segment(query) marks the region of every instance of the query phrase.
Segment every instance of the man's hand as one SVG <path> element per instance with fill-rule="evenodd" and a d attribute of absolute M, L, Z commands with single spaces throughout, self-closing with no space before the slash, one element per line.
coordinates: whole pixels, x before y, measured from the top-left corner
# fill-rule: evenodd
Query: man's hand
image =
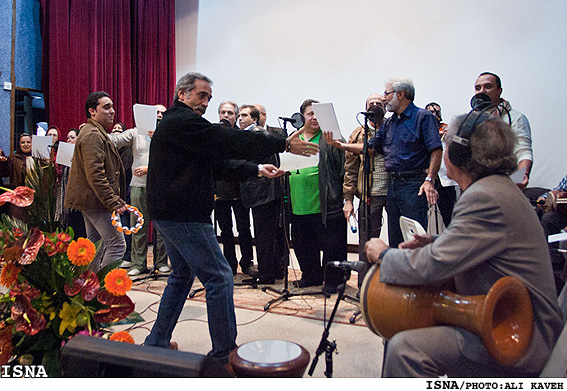
<path fill-rule="evenodd" d="M 148 136 L 151 138 L 155 132 L 155 130 L 148 130 Z"/>
<path fill-rule="evenodd" d="M 354 210 L 353 202 L 350 200 L 346 200 L 344 205 L 343 208 L 344 215 L 346 220 L 348 221 L 351 215 L 353 214 Z"/>
<path fill-rule="evenodd" d="M 123 206 L 116 210 L 116 214 L 122 214 L 127 211 L 127 209 L 126 205 L 123 205 Z"/>
<path fill-rule="evenodd" d="M 430 234 L 422 235 L 414 234 L 414 239 L 412 240 L 406 241 L 399 244 L 398 248 L 403 249 L 413 249 L 423 247 L 428 244 L 433 242 L 433 238 Z"/>
<path fill-rule="evenodd" d="M 301 155 L 308 156 L 317 154 L 319 152 L 319 148 L 318 144 L 313 143 L 305 141 L 299 138 L 299 135 L 303 133 L 304 129 L 296 132 L 287 138 L 287 142 L 289 143 L 289 152 L 297 155 Z"/>
<path fill-rule="evenodd" d="M 259 176 L 264 176 L 270 178 L 278 177 L 286 173 L 282 170 L 275 166 L 271 164 L 261 164 L 259 165 L 258 166 L 258 172 Z"/>
<path fill-rule="evenodd" d="M 425 181 L 422 185 L 419 190 L 418 196 L 420 196 L 424 193 L 426 194 L 427 200 L 429 204 L 436 204 L 438 199 L 438 193 L 435 189 L 433 183 L 429 181 Z"/>
<path fill-rule="evenodd" d="M 344 149 L 343 143 L 336 139 L 333 139 L 333 133 L 328 131 L 323 131 L 323 134 L 324 138 L 328 145 L 341 149 Z"/>
<path fill-rule="evenodd" d="M 140 177 L 146 175 L 148 171 L 148 166 L 139 166 L 135 168 L 133 174 L 136 176 Z"/>
<path fill-rule="evenodd" d="M 375 263 L 379 264 L 380 262 L 379 256 L 383 251 L 389 247 L 384 241 L 378 238 L 373 238 L 366 242 L 365 247 L 365 252 L 367 256 L 367 260 L 371 263 Z"/>

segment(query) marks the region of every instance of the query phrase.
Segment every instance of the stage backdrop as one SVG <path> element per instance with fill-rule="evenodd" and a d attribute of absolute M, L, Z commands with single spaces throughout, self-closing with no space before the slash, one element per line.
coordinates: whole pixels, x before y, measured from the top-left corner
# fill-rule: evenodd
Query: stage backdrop
<path fill-rule="evenodd" d="M 371 93 L 384 91 L 383 81 L 390 76 L 409 76 L 416 85 L 415 103 L 422 108 L 431 100 L 440 103 L 445 121 L 470 110 L 469 102 L 474 92 L 474 82 L 479 73 L 489 71 L 500 74 L 503 84 L 503 97 L 527 116 L 531 124 L 535 159 L 530 186 L 554 187 L 566 173 L 564 159 L 567 149 L 567 139 L 563 116 L 567 86 L 567 2 L 560 0 L 537 2 L 526 0 L 474 1 L 434 0 L 430 1 L 412 0 L 397 2 L 380 0 L 368 1 L 314 0 L 236 0 L 176 1 L 176 45 L 178 77 L 189 71 L 199 71 L 213 79 L 213 98 L 205 117 L 212 121 L 219 120 L 215 110 L 222 100 L 233 100 L 240 104 L 262 102 L 268 109 L 268 124 L 278 126 L 278 116 L 291 116 L 306 97 L 333 103 L 345 139 L 357 125 L 357 113 L 363 110 L 366 97 Z"/>

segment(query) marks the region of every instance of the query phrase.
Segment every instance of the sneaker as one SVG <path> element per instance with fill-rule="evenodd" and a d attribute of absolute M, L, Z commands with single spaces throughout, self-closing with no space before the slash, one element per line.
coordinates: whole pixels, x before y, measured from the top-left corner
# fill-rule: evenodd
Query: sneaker
<path fill-rule="evenodd" d="M 170 267 L 168 266 L 163 266 L 159 268 L 159 272 L 163 273 L 167 273 L 171 271 Z"/>
<path fill-rule="evenodd" d="M 138 269 L 131 269 L 128 273 L 129 276 L 137 276 L 141 274 L 141 271 Z"/>
<path fill-rule="evenodd" d="M 131 264 L 131 262 L 129 261 L 123 261 L 120 266 L 122 268 L 130 268 Z"/>

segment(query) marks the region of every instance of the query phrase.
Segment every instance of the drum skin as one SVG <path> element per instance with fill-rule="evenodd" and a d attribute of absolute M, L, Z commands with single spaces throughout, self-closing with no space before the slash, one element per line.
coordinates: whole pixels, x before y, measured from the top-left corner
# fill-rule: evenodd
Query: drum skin
<path fill-rule="evenodd" d="M 272 340 L 260 340 L 243 344 L 232 351 L 229 356 L 229 362 L 236 377 L 249 378 L 301 378 L 304 374 L 310 359 L 309 352 L 301 346 L 292 342 Z M 289 352 L 293 352 L 292 356 L 276 360 L 266 360 L 264 356 L 264 351 L 274 348 L 279 348 L 284 357 Z M 250 358 L 250 352 L 258 351 L 258 359 Z"/>

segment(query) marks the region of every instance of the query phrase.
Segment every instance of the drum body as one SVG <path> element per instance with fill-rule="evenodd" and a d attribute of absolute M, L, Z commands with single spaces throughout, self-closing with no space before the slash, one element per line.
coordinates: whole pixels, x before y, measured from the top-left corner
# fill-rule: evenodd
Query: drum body
<path fill-rule="evenodd" d="M 230 353 L 229 360 L 234 372 L 237 377 L 258 378 L 281 377 L 302 377 L 310 360 L 310 356 L 307 350 L 301 346 L 293 342 L 278 340 L 258 340 L 241 345 Z"/>
<path fill-rule="evenodd" d="M 367 273 L 361 288 L 361 311 L 364 319 L 370 330 L 388 340 L 398 332 L 413 329 L 443 325 L 457 326 L 477 334 L 482 340 L 489 353 L 503 365 L 512 365 L 522 357 L 531 340 L 533 329 L 533 314 L 529 292 L 519 279 L 509 276 L 503 277 L 496 281 L 486 295 L 466 296 L 432 287 L 414 286 L 404 286 L 381 283 L 378 265 L 373 265 Z"/>

